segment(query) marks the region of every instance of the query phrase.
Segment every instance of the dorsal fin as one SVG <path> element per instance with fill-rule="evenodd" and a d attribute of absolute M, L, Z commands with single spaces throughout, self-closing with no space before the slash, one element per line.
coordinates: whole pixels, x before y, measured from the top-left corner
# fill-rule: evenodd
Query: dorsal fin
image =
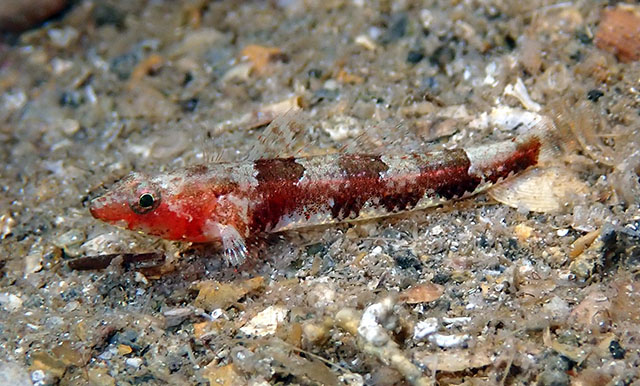
<path fill-rule="evenodd" d="M 562 151 L 563 136 L 558 131 L 552 119 L 547 116 L 541 114 L 507 106 L 494 107 L 490 113 L 483 113 L 477 118 L 470 122 L 470 127 L 478 129 L 488 127 L 496 127 L 502 130 L 515 131 L 516 138 L 520 142 L 526 142 L 527 138 L 534 136 L 540 139 L 542 146 L 540 153 L 540 162 L 546 162 L 557 158 Z"/>
<path fill-rule="evenodd" d="M 308 124 L 303 114 L 298 110 L 290 110 L 284 114 L 278 116 L 267 126 L 259 137 L 252 149 L 247 155 L 245 160 L 253 160 L 269 158 L 285 158 L 298 156 L 305 146 L 302 142 L 301 139 Z"/>

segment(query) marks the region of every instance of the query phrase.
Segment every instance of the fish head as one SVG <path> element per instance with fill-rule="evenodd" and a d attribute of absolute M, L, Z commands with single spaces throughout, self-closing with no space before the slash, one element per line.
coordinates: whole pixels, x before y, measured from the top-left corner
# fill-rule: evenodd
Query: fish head
<path fill-rule="evenodd" d="M 104 194 L 90 201 L 89 210 L 93 217 L 113 225 L 170 240 L 178 240 L 193 241 L 193 217 L 188 212 L 188 208 L 180 208 L 176 206 L 175 189 L 170 189 L 160 180 L 156 177 L 150 177 L 141 173 L 134 172 L 118 182 Z"/>

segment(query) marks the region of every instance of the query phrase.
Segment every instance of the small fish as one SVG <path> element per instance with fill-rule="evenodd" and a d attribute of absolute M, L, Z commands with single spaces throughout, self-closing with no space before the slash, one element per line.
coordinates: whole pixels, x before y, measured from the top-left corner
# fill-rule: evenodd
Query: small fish
<path fill-rule="evenodd" d="M 485 190 L 503 179 L 538 164 L 544 140 L 542 135 L 532 134 L 513 140 L 468 148 L 401 155 L 335 154 L 322 156 L 261 159 L 243 162 L 200 165 L 153 176 L 134 172 L 120 181 L 107 193 L 91 201 L 90 212 L 96 218 L 115 225 L 167 239 L 199 243 L 221 242 L 227 259 L 234 265 L 241 264 L 249 254 L 246 239 L 264 232 L 277 232 L 322 224 L 375 218 L 435 206 L 451 200 L 467 197 Z"/>

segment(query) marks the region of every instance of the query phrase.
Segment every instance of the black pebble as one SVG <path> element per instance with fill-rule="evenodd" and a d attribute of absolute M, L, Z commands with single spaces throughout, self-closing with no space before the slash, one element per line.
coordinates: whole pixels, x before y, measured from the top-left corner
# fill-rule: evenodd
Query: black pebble
<path fill-rule="evenodd" d="M 626 349 L 622 348 L 619 342 L 615 340 L 612 340 L 609 345 L 609 350 L 611 354 L 614 359 L 623 359 L 626 353 Z"/>
<path fill-rule="evenodd" d="M 84 98 L 79 92 L 75 91 L 63 91 L 59 98 L 59 103 L 61 106 L 65 106 L 73 108 L 77 108 L 84 102 Z"/>
<path fill-rule="evenodd" d="M 116 57 L 111 60 L 110 65 L 110 71 L 117 75 L 120 80 L 127 80 L 131 74 L 134 68 L 139 62 L 139 58 L 137 54 L 130 52 Z"/>
<path fill-rule="evenodd" d="M 180 102 L 180 105 L 183 111 L 187 112 L 191 112 L 195 111 L 199 101 L 198 98 L 191 98 Z"/>
<path fill-rule="evenodd" d="M 424 56 L 423 52 L 416 50 L 412 50 L 408 52 L 407 58 L 407 62 L 414 64 L 415 64 L 421 61 L 424 57 Z"/>
<path fill-rule="evenodd" d="M 504 39 L 505 44 L 509 50 L 513 50 L 516 48 L 517 44 L 516 40 L 510 35 L 506 35 Z"/>
<path fill-rule="evenodd" d="M 405 14 L 396 14 L 391 17 L 387 31 L 381 39 L 384 44 L 394 42 L 400 39 L 405 36 L 407 30 L 408 24 L 408 16 Z"/>
<path fill-rule="evenodd" d="M 582 43 L 586 45 L 591 44 L 593 40 L 592 38 L 583 31 L 578 31 L 576 34 L 577 39 Z"/>
<path fill-rule="evenodd" d="M 338 96 L 340 91 L 336 90 L 332 90 L 321 88 L 314 92 L 313 96 L 310 101 L 310 103 L 312 106 L 317 104 L 324 100 L 335 100 Z"/>
<path fill-rule="evenodd" d="M 312 256 L 320 253 L 325 254 L 327 250 L 326 246 L 322 243 L 316 243 L 306 247 L 306 252 L 308 256 Z"/>
<path fill-rule="evenodd" d="M 587 99 L 588 99 L 594 102 L 598 102 L 598 101 L 604 94 L 604 92 L 597 89 L 593 89 L 587 92 Z"/>
<path fill-rule="evenodd" d="M 398 267 L 405 269 L 413 269 L 417 271 L 421 271 L 422 265 L 419 259 L 411 252 L 407 250 L 401 250 L 396 253 L 393 257 Z"/>
<path fill-rule="evenodd" d="M 109 25 L 113 25 L 119 28 L 125 27 L 124 26 L 125 13 L 122 11 L 110 5 L 106 4 L 98 1 L 92 12 L 92 16 L 97 26 Z"/>
<path fill-rule="evenodd" d="M 477 245 L 483 248 L 486 248 L 490 246 L 489 240 L 488 239 L 485 235 L 481 235 L 477 242 Z"/>
<path fill-rule="evenodd" d="M 185 75 L 183 80 L 182 85 L 185 86 L 191 82 L 194 78 L 192 74 L 189 72 L 188 71 Z"/>
<path fill-rule="evenodd" d="M 431 64 L 439 66 L 441 68 L 443 68 L 450 62 L 455 58 L 455 50 L 446 44 L 437 48 L 429 58 Z"/>
<path fill-rule="evenodd" d="M 581 51 L 579 49 L 572 54 L 568 57 L 572 60 L 576 62 L 577 62 L 581 61 L 582 57 L 583 56 Z"/>
<path fill-rule="evenodd" d="M 308 70 L 308 75 L 309 77 L 319 79 L 322 75 L 322 71 L 321 69 L 313 68 Z"/>
<path fill-rule="evenodd" d="M 447 272 L 439 272 L 434 275 L 434 276 L 432 280 L 433 283 L 442 285 L 445 284 L 450 281 L 451 277 L 451 274 Z"/>

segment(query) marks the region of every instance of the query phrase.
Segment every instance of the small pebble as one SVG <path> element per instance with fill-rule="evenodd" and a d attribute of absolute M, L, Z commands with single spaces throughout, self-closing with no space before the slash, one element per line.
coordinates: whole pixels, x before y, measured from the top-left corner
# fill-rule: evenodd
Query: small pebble
<path fill-rule="evenodd" d="M 377 47 L 375 43 L 371 38 L 366 35 L 360 35 L 355 38 L 354 42 L 358 45 L 370 51 L 375 51 Z"/>
<path fill-rule="evenodd" d="M 469 323 L 471 321 L 471 317 L 443 317 L 442 319 L 443 323 L 448 325 L 448 327 L 464 325 Z"/>
<path fill-rule="evenodd" d="M 62 308 L 62 310 L 63 312 L 68 313 L 73 311 L 77 309 L 80 305 L 81 304 L 77 301 L 72 301 L 68 303 Z"/>
<path fill-rule="evenodd" d="M 312 78 L 318 79 L 322 76 L 322 72 L 323 73 L 321 69 L 313 68 L 308 70 L 308 76 Z"/>
<path fill-rule="evenodd" d="M 35 384 L 36 384 L 43 381 L 46 377 L 46 375 L 44 371 L 42 370 L 36 370 L 31 373 L 31 381 Z"/>
<path fill-rule="evenodd" d="M 304 338 L 308 342 L 312 343 L 316 345 L 323 343 L 327 339 L 329 330 L 323 325 L 319 325 L 312 323 L 305 323 L 302 328 Z"/>
<path fill-rule="evenodd" d="M 73 229 L 61 235 L 52 241 L 54 245 L 60 248 L 67 248 L 67 247 L 80 244 L 84 242 L 86 238 L 84 232 L 78 229 Z"/>
<path fill-rule="evenodd" d="M 412 50 L 408 52 L 407 58 L 407 62 L 412 63 L 410 64 L 415 64 L 421 61 L 424 57 L 424 53 L 421 51 L 416 50 Z"/>
<path fill-rule="evenodd" d="M 385 43 L 390 43 L 398 40 L 405 36 L 407 30 L 408 22 L 408 16 L 405 14 L 397 14 L 393 15 L 389 23 L 389 27 L 381 40 Z"/>
<path fill-rule="evenodd" d="M 598 101 L 604 94 L 604 92 L 597 89 L 593 89 L 587 92 L 587 99 L 593 102 L 598 102 Z"/>
<path fill-rule="evenodd" d="M 431 235 L 436 236 L 441 235 L 444 231 L 442 227 L 443 226 L 437 225 L 431 229 Z"/>
<path fill-rule="evenodd" d="M 0 240 L 3 239 L 12 234 L 13 228 L 16 224 L 16 222 L 12 216 L 8 213 L 0 215 Z"/>
<path fill-rule="evenodd" d="M 64 48 L 71 44 L 74 40 L 75 41 L 79 34 L 77 30 L 68 26 L 62 29 L 52 29 L 48 31 L 49 37 L 54 45 L 60 48 Z"/>
<path fill-rule="evenodd" d="M 274 334 L 279 324 L 281 324 L 285 319 L 289 310 L 282 306 L 270 306 L 259 313 L 240 329 L 241 332 L 247 335 L 258 336 L 264 336 Z"/>
<path fill-rule="evenodd" d="M 429 58 L 430 63 L 439 67 L 443 68 L 455 58 L 455 53 L 454 49 L 449 46 L 445 44 L 438 47 Z"/>
<path fill-rule="evenodd" d="M 1 308 L 9 312 L 18 311 L 22 306 L 22 300 L 17 296 L 13 294 L 7 293 L 0 293 L 0 308 Z"/>
<path fill-rule="evenodd" d="M 16 110 L 23 107 L 26 103 L 28 99 L 26 93 L 20 90 L 21 91 L 9 92 L 4 92 L 3 99 L 2 107 L 8 111 Z"/>
<path fill-rule="evenodd" d="M 121 29 L 124 25 L 125 13 L 117 8 L 105 3 L 101 2 L 97 2 L 94 7 L 92 12 L 92 16 L 97 26 L 109 25 L 113 25 Z"/>
<path fill-rule="evenodd" d="M 583 31 L 580 31 L 576 32 L 576 38 L 583 44 L 587 45 L 592 43 L 593 41 L 593 37 L 585 32 Z"/>
<path fill-rule="evenodd" d="M 80 128 L 80 124 L 77 120 L 71 119 L 64 119 L 60 124 L 60 126 L 64 134 L 68 136 L 71 136 L 78 132 Z"/>
<path fill-rule="evenodd" d="M 611 354 L 614 359 L 624 359 L 626 352 L 626 350 L 622 347 L 618 341 L 614 340 L 612 340 L 609 345 L 609 350 Z"/>
<path fill-rule="evenodd" d="M 413 339 L 417 341 L 421 340 L 430 335 L 436 332 L 438 328 L 438 318 L 432 317 L 419 322 L 415 325 L 414 330 Z"/>
<path fill-rule="evenodd" d="M 60 95 L 58 102 L 61 106 L 65 106 L 73 108 L 77 108 L 84 102 L 84 98 L 79 92 L 75 91 L 63 91 Z"/>
<path fill-rule="evenodd" d="M 429 341 L 443 348 L 449 348 L 462 346 L 469 338 L 469 335 L 463 334 L 465 335 L 453 335 L 436 334 L 429 336 Z"/>
<path fill-rule="evenodd" d="M 424 30 L 428 30 L 430 27 L 434 19 L 433 13 L 428 9 L 424 8 L 426 9 L 421 9 L 419 13 L 419 18 L 421 23 Z"/>
<path fill-rule="evenodd" d="M 143 359 L 138 357 L 134 357 L 132 358 L 127 358 L 125 361 L 126 365 L 130 367 L 138 369 L 139 368 L 140 368 L 143 362 Z"/>
<path fill-rule="evenodd" d="M 185 112 L 191 112 L 195 111 L 199 101 L 198 98 L 190 98 L 181 102 L 180 103 L 181 109 Z"/>
<path fill-rule="evenodd" d="M 336 90 L 340 87 L 339 86 L 338 82 L 332 79 L 328 79 L 324 84 L 324 89 L 332 91 L 332 90 Z"/>

